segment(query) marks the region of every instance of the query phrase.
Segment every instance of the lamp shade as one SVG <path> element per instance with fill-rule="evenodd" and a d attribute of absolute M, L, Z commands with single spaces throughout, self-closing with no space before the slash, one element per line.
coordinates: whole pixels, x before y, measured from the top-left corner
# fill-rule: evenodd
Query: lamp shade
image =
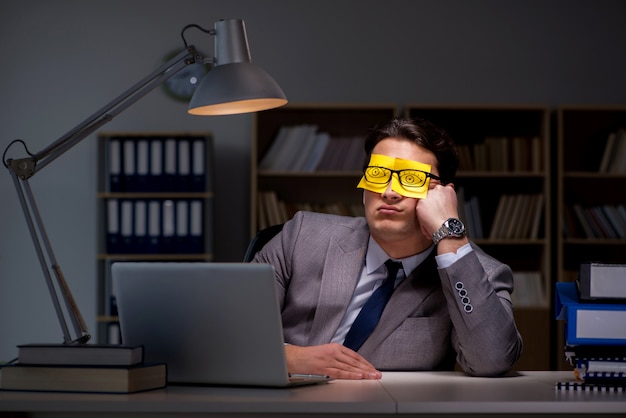
<path fill-rule="evenodd" d="M 258 66 L 252 63 L 243 20 L 221 20 L 215 23 L 215 65 L 202 80 L 196 89 L 189 104 L 188 113 L 195 115 L 221 115 L 252 112 L 269 109 L 281 106 L 288 102 L 283 91 L 270 75 Z"/>
<path fill-rule="evenodd" d="M 245 63 L 235 63 L 216 66 L 204 77 L 198 86 L 190 102 L 188 112 L 193 115 L 221 115 L 259 111 L 278 107 L 287 103 L 286 96 L 276 82 L 263 69 L 250 62 Z"/>

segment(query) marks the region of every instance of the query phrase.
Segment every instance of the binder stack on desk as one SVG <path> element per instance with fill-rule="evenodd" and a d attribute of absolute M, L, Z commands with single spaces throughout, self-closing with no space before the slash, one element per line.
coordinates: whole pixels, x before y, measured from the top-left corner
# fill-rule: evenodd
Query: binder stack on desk
<path fill-rule="evenodd" d="M 561 382 L 556 385 L 561 389 L 626 391 L 626 265 L 590 263 L 581 265 L 578 282 L 561 282 L 556 284 L 556 319 L 564 322 L 565 348 L 565 360 L 573 367 L 575 380 L 571 382 Z"/>

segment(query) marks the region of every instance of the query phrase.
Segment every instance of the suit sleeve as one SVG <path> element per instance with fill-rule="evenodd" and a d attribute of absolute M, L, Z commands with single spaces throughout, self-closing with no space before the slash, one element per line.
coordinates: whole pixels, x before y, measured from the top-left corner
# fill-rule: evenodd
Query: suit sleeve
<path fill-rule="evenodd" d="M 296 240 L 297 235 L 302 217 L 298 216 L 286 223 L 282 231 L 270 240 L 254 257 L 253 262 L 270 264 L 274 267 L 276 284 L 277 295 L 281 311 L 283 308 L 286 291 L 291 273 L 291 266 L 289 262 Z"/>
<path fill-rule="evenodd" d="M 443 289 L 449 308 L 450 317 L 453 324 L 452 341 L 457 353 L 457 362 L 467 374 L 477 376 L 493 376 L 500 375 L 510 370 L 518 359 L 522 350 L 522 340 L 515 324 L 510 294 L 513 290 L 513 274 L 509 267 L 488 256 L 476 247 L 473 251 L 448 267 L 439 271 Z"/>

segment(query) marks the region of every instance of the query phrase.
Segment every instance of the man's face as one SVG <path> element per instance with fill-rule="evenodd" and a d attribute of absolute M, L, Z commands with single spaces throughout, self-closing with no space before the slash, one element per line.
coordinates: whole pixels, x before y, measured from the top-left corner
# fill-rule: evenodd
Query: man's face
<path fill-rule="evenodd" d="M 416 214 L 416 205 L 419 198 L 426 198 L 427 186 L 412 193 L 403 192 L 397 178 L 397 174 L 393 173 L 394 180 L 379 188 L 366 186 L 364 191 L 363 198 L 365 213 L 371 232 L 375 239 L 389 241 L 408 239 L 422 236 Z M 377 161 L 384 162 L 392 162 L 396 159 L 409 160 L 401 162 L 402 168 L 414 168 L 426 171 L 426 167 L 430 166 L 430 170 L 432 174 L 438 175 L 436 155 L 411 141 L 394 138 L 386 138 L 379 142 L 373 149 L 372 154 L 379 156 Z M 428 189 L 439 183 L 437 180 L 427 179 Z M 408 197 L 406 195 L 419 197 Z"/>

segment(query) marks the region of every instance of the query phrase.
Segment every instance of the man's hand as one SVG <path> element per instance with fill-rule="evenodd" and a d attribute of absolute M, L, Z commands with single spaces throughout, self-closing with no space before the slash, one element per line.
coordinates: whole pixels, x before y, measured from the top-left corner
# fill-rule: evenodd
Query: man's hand
<path fill-rule="evenodd" d="M 428 191 L 427 198 L 417 200 L 416 211 L 419 223 L 423 234 L 430 240 L 435 231 L 440 228 L 444 221 L 450 218 L 458 218 L 458 203 L 456 193 L 453 184 L 449 184 L 445 186 L 437 185 Z M 441 240 L 438 246 L 438 253 L 454 252 L 469 241 L 466 236 L 461 238 L 449 239 Z"/>
<path fill-rule="evenodd" d="M 361 356 L 352 350 L 340 344 L 334 343 L 321 345 L 305 347 L 292 345 L 285 345 L 288 369 L 290 373 L 327 375 L 332 378 L 341 379 L 352 379 L 356 380 L 365 379 L 381 379 L 382 373 L 377 370 L 366 360 Z"/>
<path fill-rule="evenodd" d="M 449 184 L 445 186 L 441 185 L 437 185 L 433 188 L 429 190 L 426 198 L 417 200 L 416 208 L 417 216 L 423 233 L 430 239 L 433 233 L 442 225 L 444 221 L 451 217 L 458 218 L 458 204 L 455 190 L 453 184 Z"/>

